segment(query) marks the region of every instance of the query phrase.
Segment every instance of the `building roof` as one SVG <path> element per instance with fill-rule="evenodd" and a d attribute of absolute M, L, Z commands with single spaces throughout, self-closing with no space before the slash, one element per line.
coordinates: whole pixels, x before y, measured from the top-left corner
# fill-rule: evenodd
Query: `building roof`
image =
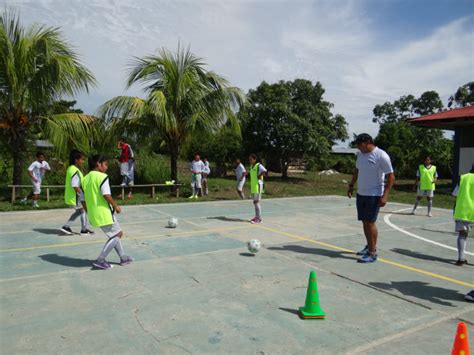
<path fill-rule="evenodd" d="M 410 120 L 409 122 L 417 126 L 431 128 L 439 128 L 447 130 L 453 130 L 458 127 L 469 126 L 474 126 L 474 106 L 469 106 L 467 107 L 453 109 L 432 114 L 415 118 Z"/>

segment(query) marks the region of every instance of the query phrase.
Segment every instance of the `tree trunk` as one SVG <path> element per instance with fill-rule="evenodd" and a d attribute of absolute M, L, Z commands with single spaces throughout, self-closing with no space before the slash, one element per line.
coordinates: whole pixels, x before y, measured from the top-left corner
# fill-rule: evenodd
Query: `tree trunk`
<path fill-rule="evenodd" d="M 179 151 L 179 147 L 178 143 L 171 142 L 169 146 L 170 150 L 170 162 L 171 178 L 173 181 L 174 179 L 176 184 L 179 183 L 178 176 L 178 165 Z M 172 187 L 172 192 L 176 194 L 176 187 Z"/>
<path fill-rule="evenodd" d="M 25 148 L 25 144 L 26 144 L 24 136 L 22 134 L 18 134 L 16 139 L 13 139 L 11 142 L 12 147 L 13 167 L 13 185 L 21 185 L 23 181 L 22 182 L 23 170 L 24 160 Z"/>
<path fill-rule="evenodd" d="M 22 185 L 23 167 L 24 159 L 23 152 L 15 150 L 13 154 L 13 185 Z"/>

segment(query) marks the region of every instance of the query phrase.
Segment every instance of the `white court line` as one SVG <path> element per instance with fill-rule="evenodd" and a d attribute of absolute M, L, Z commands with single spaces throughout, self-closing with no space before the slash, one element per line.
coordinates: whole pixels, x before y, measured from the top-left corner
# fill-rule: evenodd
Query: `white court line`
<path fill-rule="evenodd" d="M 397 226 L 390 221 L 390 217 L 392 216 L 392 213 L 391 213 L 384 216 L 384 222 L 391 227 L 396 230 L 407 235 L 425 242 L 432 244 L 451 250 L 457 251 L 458 249 L 438 242 L 419 236 L 413 233 L 407 231 Z M 413 209 L 412 208 L 411 206 L 410 208 L 406 208 L 395 211 L 393 212 L 400 212 Z M 473 256 L 474 254 L 474 253 L 469 252 L 465 251 L 465 254 Z"/>

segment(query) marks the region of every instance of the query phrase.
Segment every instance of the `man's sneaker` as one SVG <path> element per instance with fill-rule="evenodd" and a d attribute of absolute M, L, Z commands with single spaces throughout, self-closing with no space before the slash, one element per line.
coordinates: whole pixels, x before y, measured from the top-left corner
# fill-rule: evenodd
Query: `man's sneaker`
<path fill-rule="evenodd" d="M 195 198 L 194 197 L 194 195 L 192 195 L 188 198 L 191 199 Z"/>
<path fill-rule="evenodd" d="M 360 256 L 368 254 L 369 250 L 369 248 L 367 244 L 363 249 L 356 253 L 356 255 L 359 255 Z"/>
<path fill-rule="evenodd" d="M 474 290 L 471 290 L 470 292 L 465 295 L 465 299 L 470 302 L 474 302 Z"/>
<path fill-rule="evenodd" d="M 432 213 L 430 211 L 427 215 L 427 217 L 433 217 Z"/>
<path fill-rule="evenodd" d="M 63 226 L 61 229 L 61 231 L 67 235 L 71 235 L 74 234 L 70 227 L 68 226 Z"/>
<path fill-rule="evenodd" d="M 376 261 L 377 259 L 377 255 L 372 255 L 367 253 L 367 254 L 364 255 L 359 259 L 358 260 L 359 263 L 371 263 Z"/>
<path fill-rule="evenodd" d="M 39 204 L 35 203 L 37 204 L 33 204 L 32 207 L 35 208 L 39 208 L 40 207 Z"/>
<path fill-rule="evenodd" d="M 106 261 L 105 260 L 101 262 L 97 260 L 93 262 L 93 266 L 100 269 L 109 269 L 113 267 L 113 266 Z"/>
<path fill-rule="evenodd" d="M 261 224 L 262 222 L 262 220 L 257 218 L 255 218 L 250 222 L 253 224 Z"/>
<path fill-rule="evenodd" d="M 460 266 L 462 266 L 466 264 L 467 266 L 468 262 L 467 260 L 458 260 L 455 264 L 455 265 Z"/>
<path fill-rule="evenodd" d="M 135 260 L 132 257 L 128 256 L 123 256 L 121 259 L 120 265 L 123 266 L 127 265 L 133 262 Z"/>
<path fill-rule="evenodd" d="M 197 195 L 195 195 L 194 198 L 197 199 L 200 197 Z"/>
<path fill-rule="evenodd" d="M 83 235 L 94 235 L 95 233 L 95 232 L 88 229 L 84 229 L 86 230 L 81 230 L 80 234 Z"/>
<path fill-rule="evenodd" d="M 251 222 L 251 223 L 255 221 L 257 218 L 258 217 L 254 217 L 248 221 Z"/>

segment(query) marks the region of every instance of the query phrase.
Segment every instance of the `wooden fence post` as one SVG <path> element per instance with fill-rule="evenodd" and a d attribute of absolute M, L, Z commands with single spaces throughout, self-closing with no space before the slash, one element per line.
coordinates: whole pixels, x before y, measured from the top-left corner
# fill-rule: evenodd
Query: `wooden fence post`
<path fill-rule="evenodd" d="M 12 185 L 12 195 L 11 202 L 13 205 L 16 199 L 16 186 L 14 185 Z"/>

